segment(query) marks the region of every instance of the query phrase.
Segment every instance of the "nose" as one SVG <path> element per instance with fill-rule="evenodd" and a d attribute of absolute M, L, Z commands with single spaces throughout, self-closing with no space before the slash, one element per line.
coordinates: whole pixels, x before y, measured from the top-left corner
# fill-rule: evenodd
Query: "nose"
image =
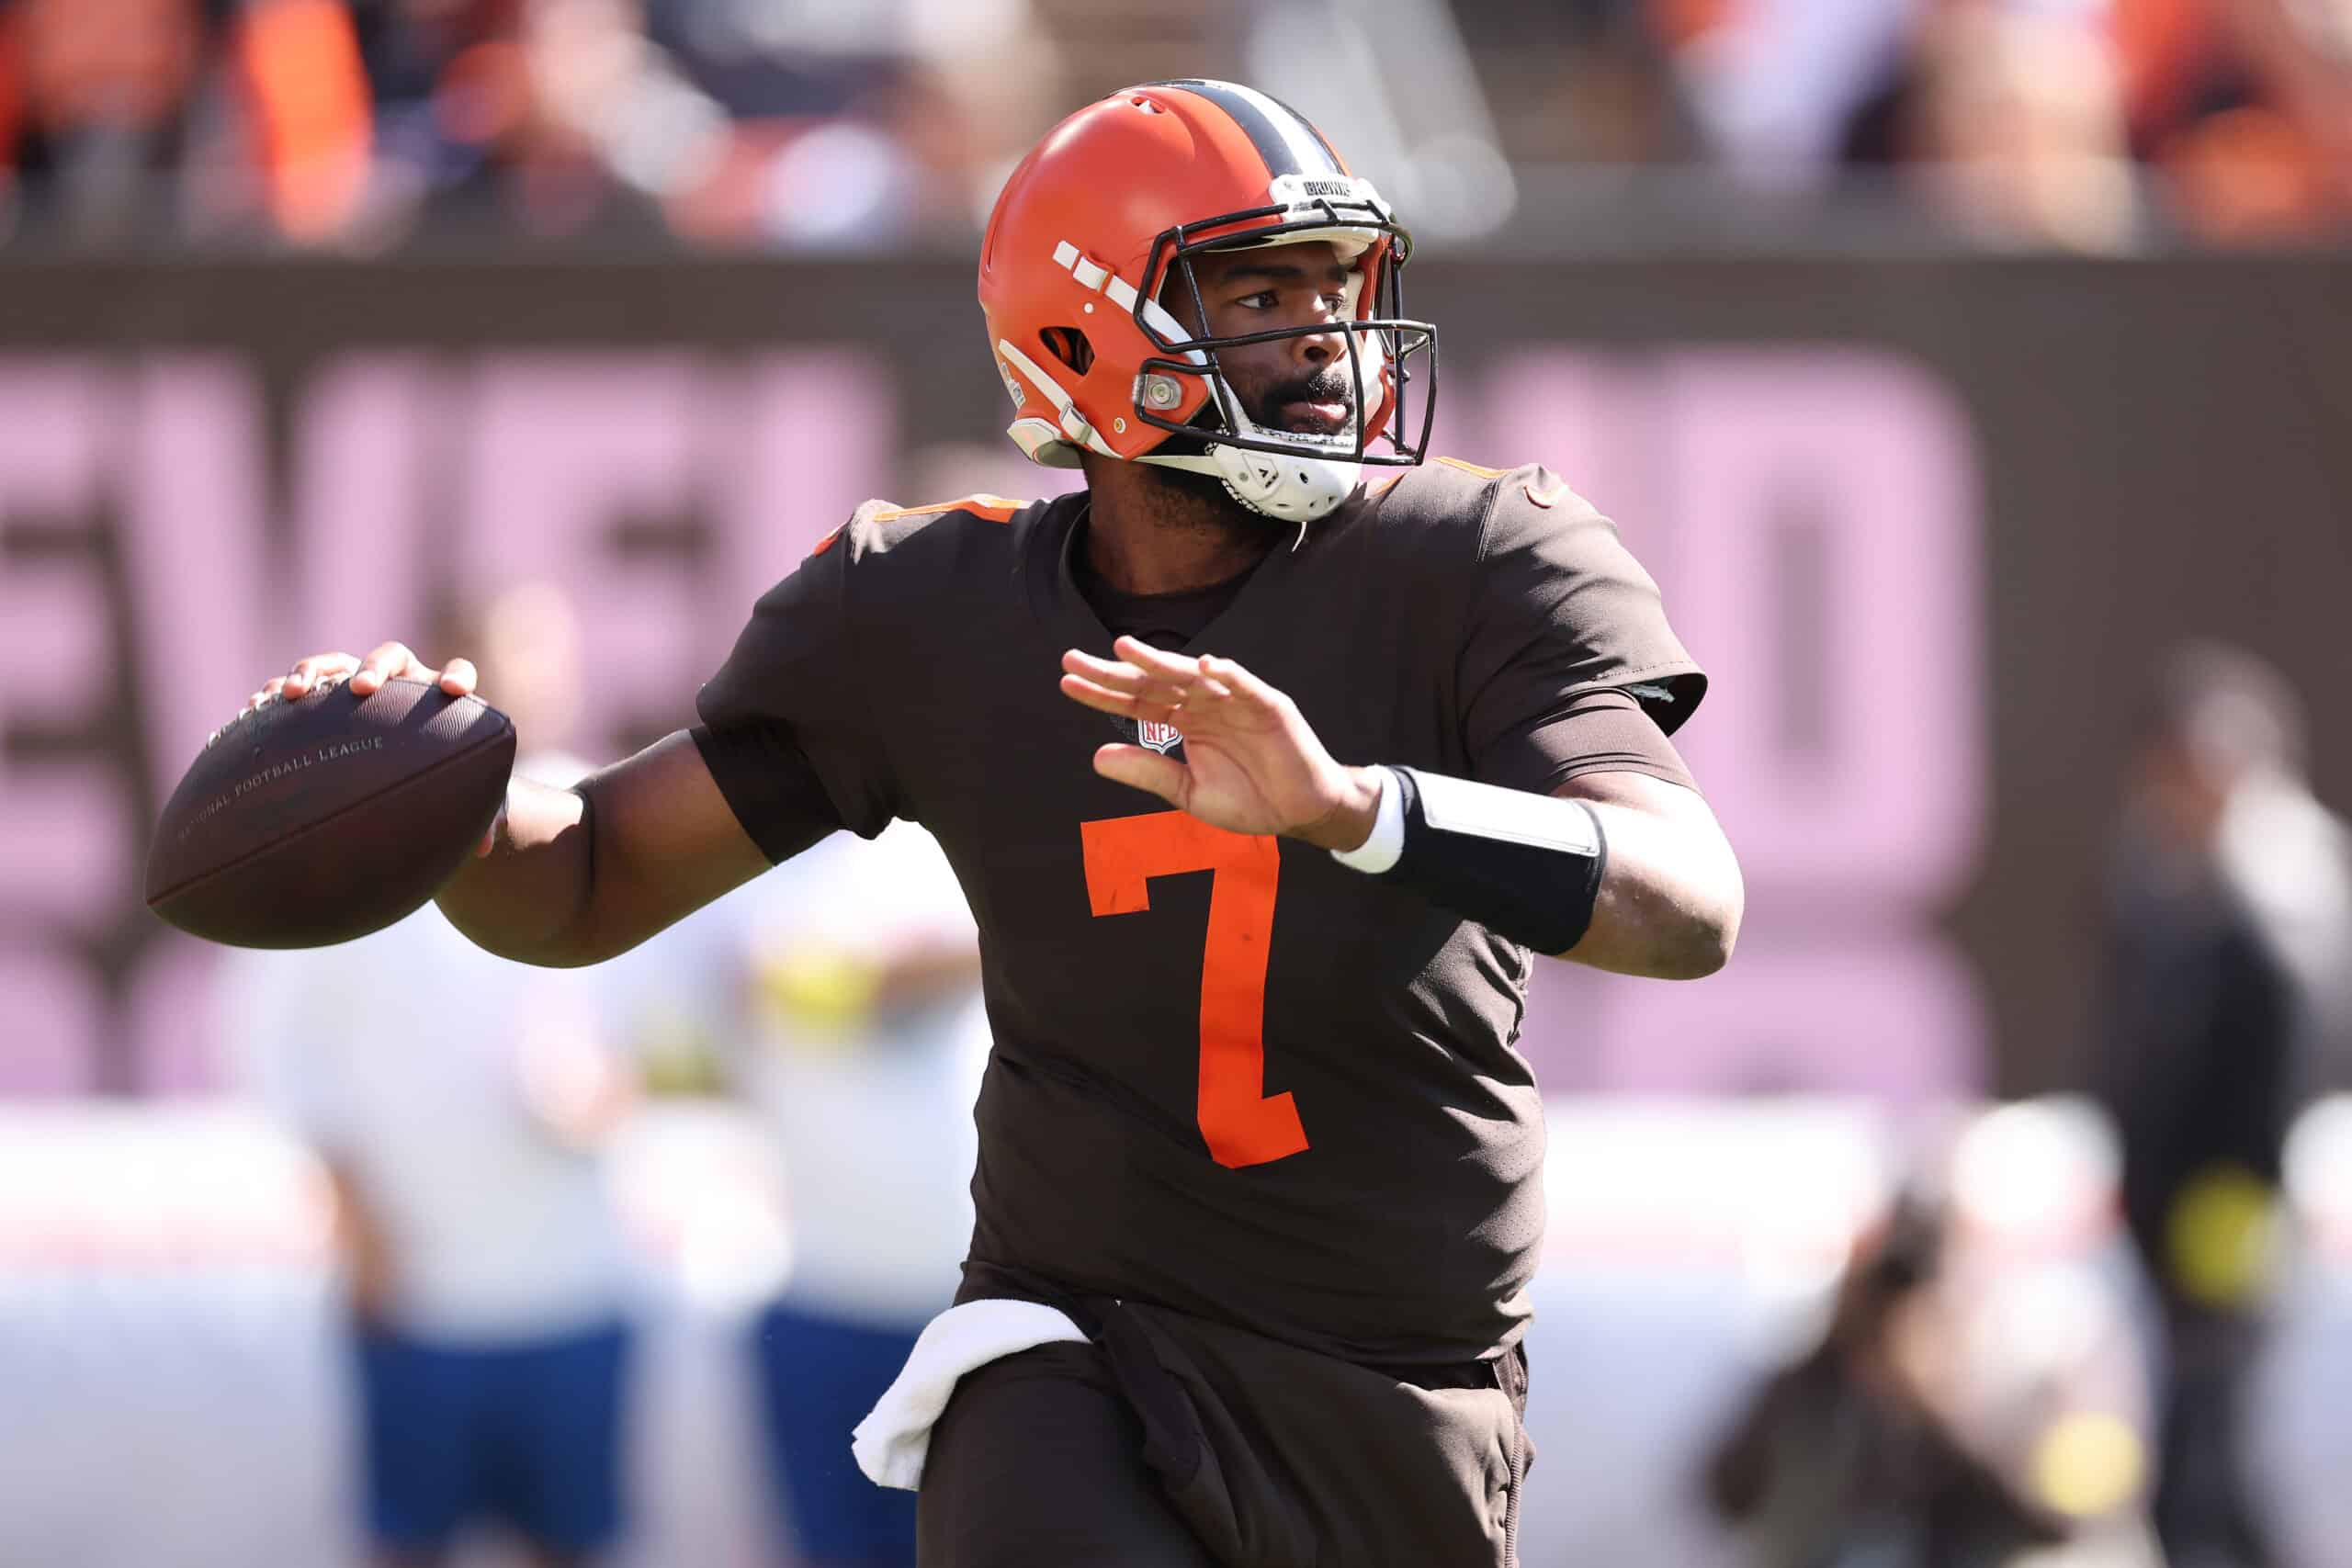
<path fill-rule="evenodd" d="M 1334 312 L 1328 316 L 1329 325 L 1324 330 L 1301 334 L 1292 341 L 1294 356 L 1309 367 L 1319 369 L 1345 354 L 1344 332 L 1338 327 L 1338 315 Z"/>

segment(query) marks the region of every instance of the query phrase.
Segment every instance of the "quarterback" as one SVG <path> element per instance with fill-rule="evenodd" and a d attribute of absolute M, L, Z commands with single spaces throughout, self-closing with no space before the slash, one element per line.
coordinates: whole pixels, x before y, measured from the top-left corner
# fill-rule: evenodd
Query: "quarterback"
<path fill-rule="evenodd" d="M 620 952 L 830 833 L 919 821 L 945 847 L 979 923 L 994 1050 L 978 1103 L 977 1219 L 959 1293 L 855 1438 L 858 1461 L 883 1483 L 915 1486 L 927 1568 L 1510 1564 L 1523 1475 L 1526 1294 L 1542 1234 L 1542 1103 L 1515 1041 L 1532 964 L 1555 958 L 1663 979 L 1704 976 L 1727 960 L 1744 906 L 1737 863 L 1669 740 L 1706 686 L 1613 526 L 1543 467 L 1497 469 L 1427 456 L 1436 331 L 1403 314 L 1409 238 L 1385 199 L 1295 111 L 1247 87 L 1196 79 L 1132 87 L 1065 119 L 1011 175 L 986 231 L 978 281 L 989 346 L 1014 409 L 1010 435 L 1037 463 L 1083 468 L 1086 489 L 1060 499 L 864 506 L 755 606 L 731 656 L 699 693 L 700 723 L 566 790 L 517 780 L 484 852 L 439 895 L 444 912 L 483 948 L 535 964 L 587 964 Z M 436 674 L 404 646 L 307 658 L 264 692 Z M 476 671 L 452 660 L 436 678 L 465 692 Z"/>

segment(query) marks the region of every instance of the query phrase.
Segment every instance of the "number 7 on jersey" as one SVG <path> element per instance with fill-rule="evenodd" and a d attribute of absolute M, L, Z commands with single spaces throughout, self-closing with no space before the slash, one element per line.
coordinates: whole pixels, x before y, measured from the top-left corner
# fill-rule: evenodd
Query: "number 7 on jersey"
<path fill-rule="evenodd" d="M 1081 823 L 1085 871 L 1092 913 L 1099 918 L 1148 911 L 1150 878 L 1207 870 L 1213 874 L 1201 987 L 1197 1122 L 1210 1153 L 1219 1164 L 1235 1168 L 1283 1159 L 1310 1146 L 1291 1094 L 1263 1095 L 1265 986 L 1280 863 L 1279 846 L 1272 836 L 1238 834 L 1211 826 L 1180 810 Z"/>

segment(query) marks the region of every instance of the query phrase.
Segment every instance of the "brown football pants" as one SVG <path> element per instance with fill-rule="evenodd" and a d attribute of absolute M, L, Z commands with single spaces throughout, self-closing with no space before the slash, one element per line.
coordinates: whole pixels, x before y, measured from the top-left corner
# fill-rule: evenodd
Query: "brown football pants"
<path fill-rule="evenodd" d="M 1512 1568 L 1519 1485 L 1531 1456 L 1521 1422 L 1525 1389 L 1524 1357 L 1401 1378 L 1154 1307 L 1102 1303 L 1100 1344 L 1055 1343 L 1009 1357 L 965 1377 L 934 1429 L 918 1506 L 921 1568 Z"/>

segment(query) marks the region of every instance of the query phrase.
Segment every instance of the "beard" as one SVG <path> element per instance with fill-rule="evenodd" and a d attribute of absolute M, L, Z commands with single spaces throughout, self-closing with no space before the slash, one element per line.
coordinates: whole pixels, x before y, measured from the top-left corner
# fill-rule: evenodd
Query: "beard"
<path fill-rule="evenodd" d="M 1250 421 L 1261 430 L 1327 436 L 1341 434 L 1353 423 L 1358 412 L 1353 377 L 1344 363 L 1335 361 L 1313 371 L 1272 382 L 1254 394 L 1239 393 L 1243 410 Z M 1335 405 L 1344 412 L 1336 426 L 1303 409 L 1290 412 L 1294 405 Z"/>
<path fill-rule="evenodd" d="M 1252 539 L 1283 525 L 1236 500 L 1218 476 L 1150 465 L 1136 465 L 1147 481 L 1143 487 L 1155 518 L 1160 525 Z"/>
<path fill-rule="evenodd" d="M 1226 376 L 1233 398 L 1249 422 L 1260 431 L 1331 436 L 1348 431 L 1357 416 L 1354 378 L 1344 360 L 1302 373 L 1283 376 L 1251 387 Z M 1291 532 L 1295 525 L 1261 513 L 1237 500 L 1218 476 L 1149 465 L 1138 465 L 1147 480 L 1142 490 L 1159 524 L 1250 540 Z M 1216 401 L 1210 400 L 1197 423 L 1200 441 L 1215 442 L 1219 434 Z M 1335 430 L 1327 421 L 1293 405 L 1334 404 L 1346 412 Z"/>

